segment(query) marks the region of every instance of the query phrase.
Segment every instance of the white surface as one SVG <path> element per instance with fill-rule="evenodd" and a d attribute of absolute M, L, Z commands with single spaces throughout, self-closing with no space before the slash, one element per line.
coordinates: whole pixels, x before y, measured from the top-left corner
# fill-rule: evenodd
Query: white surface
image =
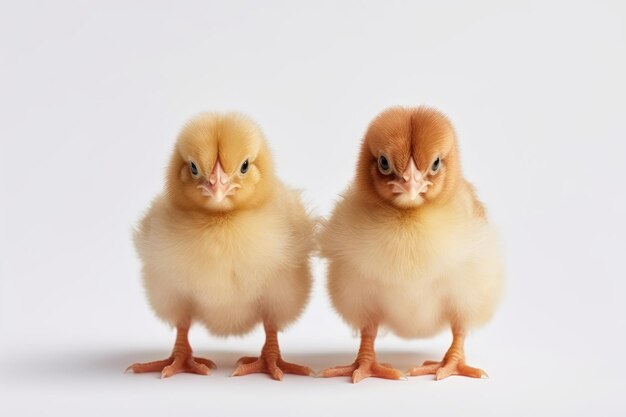
<path fill-rule="evenodd" d="M 624 2 L 470 2 L 461 6 L 438 2 L 342 3 L 315 1 L 308 5 L 287 2 L 187 3 L 168 7 L 152 2 L 51 3 L 3 2 L 0 8 L 0 216 L 0 404 L 3 415 L 102 415 L 117 411 L 169 416 L 180 410 L 191 415 L 402 415 L 624 415 L 625 331 L 625 171 L 626 17 Z M 302 189 L 317 214 L 328 214 L 334 199 L 352 177 L 359 140 L 372 116 L 388 105 L 434 104 L 449 114 L 459 133 L 466 176 L 474 182 L 501 232 L 507 252 L 507 290 L 494 322 L 468 338 L 468 362 L 489 371 L 491 380 L 453 378 L 437 383 L 426 377 L 397 382 L 370 379 L 354 386 L 342 378 L 328 380 L 288 376 L 279 384 L 262 375 L 228 379 L 238 355 L 258 353 L 263 339 L 261 330 L 241 339 L 216 339 L 197 327 L 191 337 L 197 353 L 213 358 L 221 368 L 210 377 L 183 375 L 162 381 L 155 375 L 122 374 L 128 364 L 167 356 L 174 334 L 152 316 L 143 295 L 129 229 L 159 189 L 175 136 L 183 122 L 198 111 L 241 109 L 259 121 L 270 141 L 281 177 Z M 285 358 L 320 368 L 352 361 L 358 342 L 330 308 L 324 289 L 323 264 L 316 263 L 316 287 L 302 320 L 280 336 Z M 433 340 L 402 341 L 389 334 L 378 342 L 380 358 L 404 369 L 425 359 L 440 358 L 448 344 L 447 334 Z"/>

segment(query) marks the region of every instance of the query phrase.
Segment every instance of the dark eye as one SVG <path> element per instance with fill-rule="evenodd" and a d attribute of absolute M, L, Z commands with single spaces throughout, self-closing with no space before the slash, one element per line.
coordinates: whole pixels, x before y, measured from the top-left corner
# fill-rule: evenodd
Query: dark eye
<path fill-rule="evenodd" d="M 380 171 L 384 174 L 388 174 L 390 170 L 390 165 L 388 159 L 383 155 L 381 155 L 378 162 Z"/>
<path fill-rule="evenodd" d="M 192 161 L 190 161 L 190 170 L 193 176 L 197 176 L 198 174 L 198 169 L 194 162 Z"/>
<path fill-rule="evenodd" d="M 242 164 L 240 170 L 241 173 L 244 174 L 248 171 L 248 168 L 249 164 L 248 159 L 246 159 Z"/>
<path fill-rule="evenodd" d="M 440 157 L 437 157 L 435 161 L 433 163 L 431 168 L 432 172 L 437 172 L 439 169 L 441 164 Z"/>

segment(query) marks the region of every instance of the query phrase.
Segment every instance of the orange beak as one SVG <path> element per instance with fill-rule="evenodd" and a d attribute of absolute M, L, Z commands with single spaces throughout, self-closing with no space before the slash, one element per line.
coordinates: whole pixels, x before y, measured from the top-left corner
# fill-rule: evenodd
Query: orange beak
<path fill-rule="evenodd" d="M 212 171 L 208 177 L 202 184 L 198 186 L 203 192 L 206 195 L 214 199 L 218 203 L 222 201 L 226 196 L 233 195 L 236 189 L 240 187 L 240 185 L 231 183 L 230 176 L 224 171 L 218 158 L 214 166 Z"/>
<path fill-rule="evenodd" d="M 431 182 L 426 180 L 424 174 L 418 170 L 413 157 L 411 157 L 408 166 L 402 174 L 402 180 L 389 181 L 388 184 L 393 185 L 393 193 L 400 194 L 406 193 L 411 201 L 416 199 L 418 195 L 427 191 L 429 185 L 433 185 Z"/>

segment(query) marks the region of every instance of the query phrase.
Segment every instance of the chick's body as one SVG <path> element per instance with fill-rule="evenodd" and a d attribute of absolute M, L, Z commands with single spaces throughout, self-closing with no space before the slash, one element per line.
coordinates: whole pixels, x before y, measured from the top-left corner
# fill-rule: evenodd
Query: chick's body
<path fill-rule="evenodd" d="M 484 324 L 493 313 L 499 298 L 501 283 L 501 271 L 497 240 L 494 231 L 484 218 L 475 213 L 471 197 L 460 193 L 457 200 L 445 207 L 424 209 L 417 213 L 405 213 L 390 209 L 369 207 L 358 198 L 358 194 L 349 191 L 336 208 L 321 237 L 323 253 L 329 260 L 328 271 L 328 287 L 333 305 L 348 323 L 359 330 L 374 318 L 379 325 L 388 327 L 399 336 L 406 338 L 431 337 L 454 322 L 469 328 Z"/>
<path fill-rule="evenodd" d="M 311 229 L 309 220 L 296 192 L 277 182 L 275 193 L 263 207 L 238 213 L 213 216 L 207 219 L 182 212 L 171 206 L 163 196 L 157 198 L 143 221 L 135 237 L 136 246 L 143 262 L 143 278 L 149 301 L 158 316 L 174 326 L 188 317 L 205 325 L 212 334 L 223 336 L 245 334 L 264 319 L 271 321 L 279 330 L 296 319 L 306 304 L 311 284 L 308 261 L 311 248 Z"/>
<path fill-rule="evenodd" d="M 157 315 L 177 329 L 177 339 L 171 356 L 163 361 L 130 365 L 134 372 L 161 371 L 163 378 L 179 372 L 208 373 L 213 364 L 210 360 L 192 357 L 187 335 L 190 325 L 195 322 L 203 324 L 211 333 L 221 336 L 245 334 L 259 323 L 264 323 L 266 341 L 260 357 L 243 357 L 232 375 L 243 375 L 255 372 L 267 372 L 275 379 L 282 379 L 283 373 L 312 374 L 310 368 L 283 361 L 278 347 L 277 332 L 296 319 L 305 307 L 311 287 L 310 256 L 313 245 L 313 225 L 296 191 L 287 187 L 275 176 L 269 150 L 260 129 L 249 119 L 239 114 L 223 114 L 203 114 L 191 120 L 180 134 L 168 168 L 165 191 L 157 197 L 135 231 L 134 240 L 142 265 L 143 281 L 150 304 Z"/>
<path fill-rule="evenodd" d="M 454 130 L 446 117 L 436 110 L 421 108 L 392 108 L 381 113 L 370 125 L 362 144 L 354 182 L 338 203 L 319 236 L 321 252 L 328 261 L 327 283 L 332 304 L 346 322 L 361 332 L 361 346 L 354 364 L 324 370 L 323 376 L 351 375 L 354 383 L 368 376 L 396 379 L 405 377 L 400 371 L 378 364 L 375 359 L 374 342 L 379 327 L 384 326 L 403 338 L 431 337 L 445 328 L 452 328 L 453 343 L 443 361 L 426 363 L 409 371 L 410 375 L 436 374 L 437 380 L 455 374 L 478 377 L 487 376 L 483 371 L 465 364 L 463 346 L 466 331 L 488 321 L 493 314 L 501 293 L 502 273 L 498 239 L 472 186 L 462 175 Z"/>

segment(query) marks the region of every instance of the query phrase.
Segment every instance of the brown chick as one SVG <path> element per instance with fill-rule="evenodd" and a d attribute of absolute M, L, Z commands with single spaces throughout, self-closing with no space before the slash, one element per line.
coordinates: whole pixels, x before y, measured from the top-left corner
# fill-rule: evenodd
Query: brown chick
<path fill-rule="evenodd" d="M 269 373 L 276 380 L 282 379 L 284 373 L 311 375 L 311 368 L 286 362 L 281 357 L 276 333 L 295 320 L 303 310 L 308 299 L 311 286 L 310 255 L 313 248 L 313 226 L 297 192 L 283 185 L 275 175 L 270 153 L 261 131 L 254 122 L 239 113 L 222 114 L 201 114 L 190 121 L 179 135 L 167 172 L 165 192 L 155 199 L 134 235 L 135 244 L 143 265 L 143 280 L 150 305 L 159 317 L 178 330 L 172 354 L 165 360 L 131 365 L 128 369 L 137 372 L 160 372 L 163 378 L 181 372 L 207 374 L 214 364 L 211 360 L 194 357 L 187 336 L 191 323 L 202 323 L 214 336 L 245 335 L 261 322 L 267 336 L 260 357 L 244 357 L 239 360 L 233 375 L 244 375 L 257 372 Z"/>
<path fill-rule="evenodd" d="M 487 220 L 483 206 L 476 196 L 473 187 L 462 175 L 455 133 L 449 120 L 440 112 L 426 107 L 398 108 L 385 110 L 371 123 L 362 143 L 355 179 L 325 224 L 320 236 L 321 253 L 328 261 L 328 288 L 333 306 L 347 323 L 361 332 L 361 345 L 354 364 L 324 370 L 322 376 L 351 376 L 354 383 L 370 376 L 392 379 L 405 378 L 402 372 L 377 362 L 374 347 L 378 328 L 383 325 L 404 339 L 431 337 L 445 328 L 452 329 L 453 343 L 441 362 L 428 361 L 408 371 L 409 376 L 434 374 L 438 380 L 451 375 L 486 377 L 484 371 L 466 365 L 464 353 L 464 341 L 467 331 L 488 321 L 493 313 L 500 295 L 503 276 L 496 234 Z"/>

